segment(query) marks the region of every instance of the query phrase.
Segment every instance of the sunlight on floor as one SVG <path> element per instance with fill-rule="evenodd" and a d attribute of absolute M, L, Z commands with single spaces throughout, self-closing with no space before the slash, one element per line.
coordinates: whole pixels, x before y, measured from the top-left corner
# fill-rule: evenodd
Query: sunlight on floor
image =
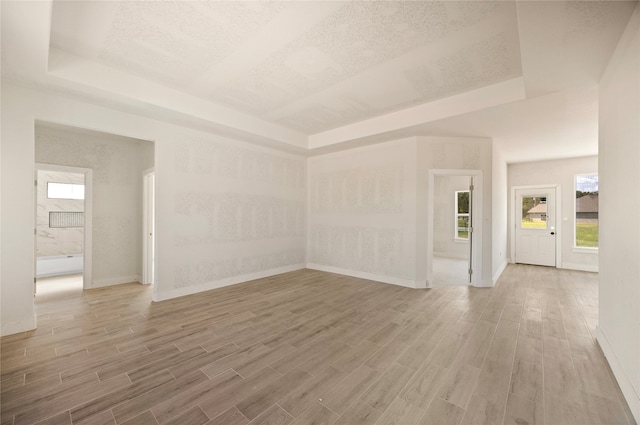
<path fill-rule="evenodd" d="M 76 293 L 81 293 L 83 289 L 83 278 L 82 274 L 76 274 L 70 275 L 36 279 L 36 295 L 38 298 L 43 297 L 49 297 L 61 295 L 64 296 Z"/>

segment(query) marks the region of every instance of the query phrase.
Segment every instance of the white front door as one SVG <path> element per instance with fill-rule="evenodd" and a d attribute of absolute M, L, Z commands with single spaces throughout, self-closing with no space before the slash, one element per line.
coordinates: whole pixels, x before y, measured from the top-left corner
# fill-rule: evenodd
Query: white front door
<path fill-rule="evenodd" d="M 515 221 L 516 225 L 515 233 L 516 237 L 516 263 L 520 263 L 547 266 L 556 266 L 556 224 L 555 187 L 540 189 L 520 189 L 515 191 L 516 213 Z"/>

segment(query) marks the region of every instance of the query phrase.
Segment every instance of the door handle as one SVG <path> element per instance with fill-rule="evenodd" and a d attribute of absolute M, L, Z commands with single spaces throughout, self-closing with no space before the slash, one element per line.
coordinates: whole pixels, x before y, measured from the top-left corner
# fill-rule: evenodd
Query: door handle
<path fill-rule="evenodd" d="M 555 235 L 555 232 L 552 232 L 549 234 L 554 235 Z"/>

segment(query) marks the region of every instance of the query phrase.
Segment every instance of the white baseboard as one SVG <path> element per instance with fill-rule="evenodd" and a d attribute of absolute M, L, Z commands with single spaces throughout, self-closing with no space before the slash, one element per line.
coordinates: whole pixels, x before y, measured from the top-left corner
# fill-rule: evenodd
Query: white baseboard
<path fill-rule="evenodd" d="M 619 385 L 623 395 L 628 404 L 636 423 L 640 423 L 640 395 L 636 392 L 632 383 L 621 364 L 602 329 L 598 325 L 597 330 L 597 340 L 604 354 Z"/>
<path fill-rule="evenodd" d="M 599 269 L 598 265 L 587 265 L 581 264 L 567 263 L 563 262 L 561 267 L 559 268 L 565 269 L 581 271 L 592 272 L 597 272 L 600 270 Z"/>
<path fill-rule="evenodd" d="M 154 302 L 158 302 L 189 295 L 220 288 L 258 279 L 264 278 L 280 274 L 303 269 L 305 268 L 305 264 L 296 264 L 262 271 L 250 274 L 243 275 L 206 283 L 159 292 L 157 290 L 152 297 Z"/>
<path fill-rule="evenodd" d="M 141 275 L 129 275 L 127 276 L 123 276 L 105 279 L 97 280 L 92 281 L 91 288 L 97 288 L 122 284 L 126 283 L 139 282 L 143 281 Z"/>
<path fill-rule="evenodd" d="M 33 317 L 26 317 L 19 320 L 8 322 L 3 322 L 1 326 L 0 332 L 0 336 L 5 336 L 15 334 L 32 330 L 36 329 L 37 325 L 37 316 L 34 312 Z"/>
<path fill-rule="evenodd" d="M 494 285 L 495 285 L 509 263 L 507 259 L 505 259 L 501 266 L 500 266 L 498 270 L 494 275 L 492 279 L 493 286 Z"/>
<path fill-rule="evenodd" d="M 370 280 L 385 283 L 412 288 L 427 288 L 426 281 L 423 283 L 413 280 L 382 275 L 375 274 L 342 268 L 311 263 L 307 263 L 306 268 L 333 273 Z"/>

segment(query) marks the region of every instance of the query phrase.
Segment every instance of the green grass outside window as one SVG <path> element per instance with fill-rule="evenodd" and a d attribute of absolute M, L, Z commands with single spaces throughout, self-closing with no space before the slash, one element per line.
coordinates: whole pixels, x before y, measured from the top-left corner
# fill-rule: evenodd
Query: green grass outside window
<path fill-rule="evenodd" d="M 598 231 L 599 225 L 596 223 L 576 223 L 576 247 L 598 247 Z"/>

